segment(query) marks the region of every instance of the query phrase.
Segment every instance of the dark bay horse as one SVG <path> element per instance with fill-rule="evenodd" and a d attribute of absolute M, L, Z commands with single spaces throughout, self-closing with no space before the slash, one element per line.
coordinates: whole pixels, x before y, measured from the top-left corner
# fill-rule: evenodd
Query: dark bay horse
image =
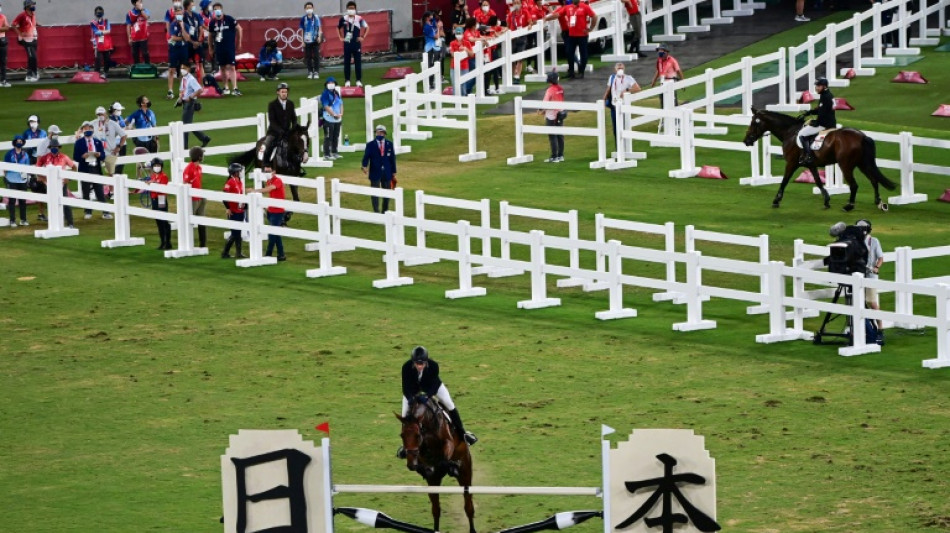
<path fill-rule="evenodd" d="M 875 194 L 875 203 L 882 211 L 887 211 L 888 205 L 881 200 L 878 188 L 879 184 L 889 190 L 895 190 L 895 184 L 882 174 L 876 163 L 876 143 L 861 131 L 851 128 L 842 128 L 827 133 L 824 142 L 819 150 L 815 152 L 815 161 L 808 166 L 823 196 L 825 209 L 830 207 L 830 197 L 818 177 L 818 167 L 837 163 L 850 190 L 849 202 L 843 207 L 844 211 L 851 211 L 854 207 L 855 199 L 858 187 L 854 177 L 854 169 L 858 168 L 871 181 Z M 800 165 L 799 161 L 802 150 L 797 144 L 798 132 L 804 124 L 803 117 L 793 117 L 779 113 L 752 108 L 753 118 L 744 138 L 744 145 L 751 146 L 766 133 L 770 133 L 781 141 L 786 165 L 782 182 L 772 204 L 775 208 L 779 207 L 786 187 L 793 173 Z"/>
<path fill-rule="evenodd" d="M 469 487 L 472 483 L 472 460 L 468 445 L 454 428 L 437 400 L 421 395 L 410 400 L 407 417 L 396 416 L 402 423 L 401 436 L 406 455 L 408 469 L 419 473 L 425 480 L 429 486 L 439 486 L 446 475 L 456 478 L 460 486 Z M 471 493 L 464 493 L 464 506 L 469 525 L 469 533 L 475 533 L 474 522 L 474 506 Z M 439 530 L 441 510 L 439 494 L 429 494 L 435 531 Z"/>
<path fill-rule="evenodd" d="M 259 139 L 254 148 L 229 159 L 229 163 L 237 162 L 248 168 L 254 167 L 259 168 L 269 167 L 278 174 L 289 176 L 305 176 L 302 166 L 309 158 L 309 150 L 310 140 L 309 123 L 305 126 L 301 125 L 294 126 L 283 139 L 275 140 L 278 144 L 273 151 L 271 163 L 265 165 L 258 155 L 263 153 L 264 138 Z M 297 185 L 290 185 L 291 194 L 294 201 L 299 201 L 299 194 Z M 284 223 L 290 220 L 292 213 L 288 212 L 285 215 Z"/>

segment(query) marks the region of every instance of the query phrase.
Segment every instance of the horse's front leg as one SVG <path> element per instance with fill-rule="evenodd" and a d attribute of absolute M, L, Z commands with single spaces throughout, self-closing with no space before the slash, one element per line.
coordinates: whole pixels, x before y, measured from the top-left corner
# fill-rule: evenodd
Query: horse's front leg
<path fill-rule="evenodd" d="M 433 530 L 437 532 L 439 529 L 441 511 L 440 500 L 439 494 L 434 493 L 430 493 L 429 496 L 431 507 L 431 513 L 434 521 Z M 438 483 L 434 484 L 430 481 L 429 486 L 438 485 Z"/>
<path fill-rule="evenodd" d="M 774 208 L 778 208 L 784 196 L 784 191 L 790 179 L 792 174 L 797 167 L 797 162 L 787 162 L 784 175 L 778 191 L 773 201 L 772 206 Z"/>
<path fill-rule="evenodd" d="M 824 184 L 820 178 L 819 172 L 817 166 L 813 166 L 808 168 L 814 178 L 815 183 L 819 190 L 822 195 L 825 209 L 830 209 L 830 196 L 825 187 Z"/>

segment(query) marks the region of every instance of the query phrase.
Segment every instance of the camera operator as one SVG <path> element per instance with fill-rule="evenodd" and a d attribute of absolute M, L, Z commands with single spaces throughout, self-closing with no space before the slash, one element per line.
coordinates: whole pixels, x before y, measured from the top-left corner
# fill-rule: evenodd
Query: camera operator
<path fill-rule="evenodd" d="M 866 278 L 878 279 L 879 270 L 883 262 L 883 253 L 881 245 L 878 239 L 871 236 L 872 228 L 871 222 L 866 219 L 860 219 L 855 224 L 856 227 L 861 228 L 865 231 L 864 243 L 868 252 Z M 866 305 L 874 310 L 880 310 L 879 297 L 877 289 L 868 287 L 865 290 Z M 884 341 L 883 325 L 881 320 L 876 320 L 878 332 L 877 344 L 883 345 Z"/>

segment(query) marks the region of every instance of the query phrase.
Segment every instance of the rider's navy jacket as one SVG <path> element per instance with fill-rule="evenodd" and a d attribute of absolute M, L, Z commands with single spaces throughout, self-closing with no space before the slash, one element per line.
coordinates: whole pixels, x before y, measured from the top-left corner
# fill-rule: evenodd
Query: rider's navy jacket
<path fill-rule="evenodd" d="M 293 126 L 298 125 L 297 115 L 296 115 L 294 103 L 288 98 L 285 107 L 280 104 L 279 98 L 276 98 L 268 104 L 268 132 L 277 136 L 282 136 L 289 132 Z"/>
<path fill-rule="evenodd" d="M 806 115 L 817 115 L 817 121 L 818 125 L 824 128 L 836 128 L 837 124 L 834 107 L 834 97 L 827 87 L 820 93 L 818 106 L 814 109 L 809 111 Z"/>
<path fill-rule="evenodd" d="M 435 396 L 442 383 L 439 374 L 439 366 L 437 362 L 430 358 L 420 377 L 411 359 L 405 363 L 402 368 L 402 383 L 403 395 L 409 400 L 418 393 L 423 392 L 431 397 Z"/>

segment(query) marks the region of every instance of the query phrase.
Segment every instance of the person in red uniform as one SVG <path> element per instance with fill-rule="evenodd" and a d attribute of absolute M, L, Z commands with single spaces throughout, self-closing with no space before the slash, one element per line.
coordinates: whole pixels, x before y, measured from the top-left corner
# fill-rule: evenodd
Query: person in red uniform
<path fill-rule="evenodd" d="M 576 51 L 580 57 L 577 66 L 577 77 L 583 80 L 588 60 L 588 34 L 593 30 L 596 23 L 596 15 L 589 5 L 588 0 L 581 0 L 579 5 L 576 6 L 572 16 L 568 17 L 568 30 L 571 44 L 568 54 L 568 58 L 569 64 L 575 60 Z"/>
<path fill-rule="evenodd" d="M 196 146 L 191 148 L 189 152 L 190 160 L 189 164 L 185 168 L 183 174 L 183 181 L 194 189 L 198 189 L 202 188 L 202 169 L 201 165 L 204 155 L 204 149 Z M 206 199 L 194 196 L 192 198 L 192 206 L 193 214 L 197 216 L 205 216 Z M 203 225 L 197 225 L 199 241 L 198 247 L 205 248 L 207 244 L 207 228 Z"/>
<path fill-rule="evenodd" d="M 236 194 L 244 195 L 244 186 L 241 176 L 244 170 L 243 164 L 235 163 L 231 163 L 228 168 L 229 177 L 222 192 Z M 232 229 L 221 255 L 223 259 L 231 258 L 230 251 L 232 245 L 236 245 L 236 258 L 245 258 L 242 252 L 242 233 L 240 229 Z M 225 201 L 224 204 L 227 211 L 228 219 L 237 222 L 243 222 L 245 219 L 245 204 L 231 201 Z"/>
<path fill-rule="evenodd" d="M 453 85 L 456 85 L 455 53 L 464 51 L 467 55 L 467 57 L 459 61 L 460 75 L 465 75 L 469 69 L 470 58 L 474 57 L 474 52 L 470 44 L 464 38 L 464 27 L 459 27 L 454 30 L 455 39 L 449 44 L 450 55 L 451 63 L 450 61 L 451 69 L 450 74 L 452 79 Z M 459 84 L 459 91 L 461 96 L 465 96 L 469 93 L 467 87 L 469 83 Z"/>
<path fill-rule="evenodd" d="M 37 60 L 37 27 L 35 11 L 37 3 L 33 0 L 24 0 L 23 5 L 23 11 L 15 17 L 12 23 L 12 28 L 16 31 L 18 43 L 23 47 L 27 58 L 27 70 L 25 80 L 27 82 L 34 82 L 39 80 Z"/>
<path fill-rule="evenodd" d="M 151 172 L 149 178 L 150 183 L 155 183 L 165 185 L 169 183 L 168 177 L 163 171 L 163 161 L 158 157 L 151 159 L 150 166 Z M 156 223 L 161 242 L 157 249 L 160 250 L 171 250 L 171 226 L 170 222 L 166 220 L 156 219 Z M 168 203 L 166 194 L 158 191 L 150 191 L 152 210 L 168 212 Z"/>
<path fill-rule="evenodd" d="M 564 4 L 545 16 L 545 21 L 557 19 L 560 25 L 562 38 L 564 45 L 564 53 L 568 66 L 568 71 L 564 79 L 575 79 L 576 48 L 577 48 L 572 37 L 570 22 L 572 20 L 576 20 L 576 12 L 579 7 L 575 5 L 573 0 L 564 0 Z"/>
<path fill-rule="evenodd" d="M 61 151 L 60 142 L 58 138 L 50 138 L 48 148 L 50 152 L 40 157 L 37 161 L 36 166 L 41 167 L 47 167 L 54 166 L 64 169 L 76 171 L 79 167 L 71 158 Z M 72 208 L 64 204 L 63 211 L 65 224 L 70 229 L 74 228 Z M 62 193 L 65 198 L 69 193 L 67 185 L 68 181 L 65 177 L 62 181 Z M 37 176 L 38 181 L 45 185 L 46 180 L 45 176 Z"/>
<path fill-rule="evenodd" d="M 640 10 L 640 4 L 639 0 L 622 0 L 628 16 L 628 23 L 633 35 L 629 44 L 631 52 L 636 54 L 640 57 L 646 57 L 640 50 L 640 46 L 642 26 L 642 16 Z"/>
<path fill-rule="evenodd" d="M 521 0 L 514 0 L 511 5 L 507 17 L 507 26 L 510 31 L 516 31 L 528 26 L 528 18 L 522 8 Z M 527 40 L 525 36 L 511 38 L 511 54 L 519 54 L 525 50 Z M 520 60 L 513 63 L 513 82 L 515 85 L 520 84 L 520 79 L 523 66 L 523 61 Z"/>
<path fill-rule="evenodd" d="M 114 48 L 111 35 L 111 25 L 109 21 L 104 15 L 104 9 L 100 6 L 96 6 L 94 13 L 94 18 L 90 24 L 92 35 L 92 40 L 95 57 L 95 68 L 102 78 L 107 78 L 111 61 L 111 55 Z"/>
<path fill-rule="evenodd" d="M 474 12 L 472 16 L 475 18 L 479 26 L 489 26 L 489 19 L 493 16 L 497 16 L 493 9 L 491 9 L 489 0 L 482 0 L 480 3 L 480 8 Z"/>
<path fill-rule="evenodd" d="M 282 200 L 286 199 L 286 194 L 282 180 L 274 172 L 262 188 L 249 190 L 248 192 L 268 193 L 269 198 Z M 286 260 L 281 236 L 270 233 L 268 236 L 268 243 L 265 256 L 271 257 L 276 245 L 277 250 L 277 260 L 282 262 Z M 267 206 L 267 213 L 268 224 L 273 227 L 279 227 L 283 225 L 285 209 L 275 206 Z"/>

